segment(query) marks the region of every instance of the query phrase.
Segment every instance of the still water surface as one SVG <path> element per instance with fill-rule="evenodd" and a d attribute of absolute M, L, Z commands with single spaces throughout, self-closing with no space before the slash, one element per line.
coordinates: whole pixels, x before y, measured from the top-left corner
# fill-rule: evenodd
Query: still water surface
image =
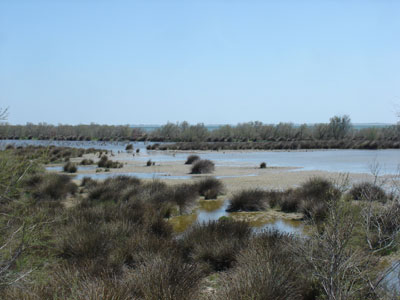
<path fill-rule="evenodd" d="M 285 167 L 297 167 L 301 170 L 318 170 L 336 172 L 370 173 L 372 165 L 378 163 L 380 168 L 380 174 L 398 174 L 400 163 L 400 149 L 390 149 L 388 150 L 326 150 L 304 151 L 228 151 L 225 152 L 219 151 L 197 152 L 202 158 L 214 161 L 216 165 L 231 166 L 258 166 L 262 161 L 266 162 L 268 166 Z M 128 142 L 106 142 L 84 141 L 48 141 L 26 140 L 6 140 L 0 142 L 0 146 L 3 147 L 8 144 L 23 145 L 40 145 L 47 146 L 52 145 L 59 146 L 85 148 L 95 148 L 112 151 L 116 153 L 124 151 Z M 135 149 L 140 149 L 139 155 L 131 156 L 127 156 L 124 160 L 129 160 L 146 161 L 150 159 L 157 162 L 178 161 L 185 161 L 189 152 L 185 153 L 177 153 L 161 151 L 147 151 L 146 146 L 153 143 L 135 142 L 133 145 Z"/>

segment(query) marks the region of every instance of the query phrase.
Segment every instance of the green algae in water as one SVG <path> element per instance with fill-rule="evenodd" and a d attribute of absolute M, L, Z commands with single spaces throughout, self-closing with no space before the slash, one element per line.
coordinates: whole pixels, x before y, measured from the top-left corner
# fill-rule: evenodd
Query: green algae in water
<path fill-rule="evenodd" d="M 199 201 L 199 205 L 200 209 L 206 212 L 213 212 L 219 209 L 223 206 L 224 202 L 224 200 L 220 199 L 216 200 L 201 200 Z"/>
<path fill-rule="evenodd" d="M 196 222 L 198 215 L 197 217 L 197 213 L 192 213 L 194 214 L 182 215 L 173 217 L 168 221 L 172 224 L 174 232 L 178 233 L 182 233 L 193 224 Z"/>

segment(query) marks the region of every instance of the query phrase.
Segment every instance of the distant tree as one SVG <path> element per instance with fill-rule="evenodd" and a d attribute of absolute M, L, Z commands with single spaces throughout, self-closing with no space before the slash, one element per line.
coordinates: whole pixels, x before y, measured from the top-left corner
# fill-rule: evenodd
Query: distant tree
<path fill-rule="evenodd" d="M 335 139 L 339 139 L 343 138 L 348 134 L 352 127 L 350 118 L 347 114 L 342 116 L 335 116 L 331 118 L 330 119 L 329 128 L 331 136 Z"/>

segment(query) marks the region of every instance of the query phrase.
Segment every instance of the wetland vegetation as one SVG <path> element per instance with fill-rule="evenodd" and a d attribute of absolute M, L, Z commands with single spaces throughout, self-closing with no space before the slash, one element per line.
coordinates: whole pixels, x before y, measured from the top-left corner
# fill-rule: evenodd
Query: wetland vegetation
<path fill-rule="evenodd" d="M 82 152 L 69 149 L 35 148 L 34 152 L 10 147 L 0 152 L 1 183 L 0 296 L 4 299 L 396 299 L 395 291 L 385 286 L 385 263 L 391 263 L 398 253 L 398 241 L 400 229 L 399 190 L 388 193 L 377 181 L 351 185 L 344 179 L 336 182 L 320 177 L 311 178 L 299 186 L 282 190 L 272 190 L 265 186 L 255 190 L 247 189 L 233 193 L 226 189 L 221 180 L 210 177 L 199 178 L 186 183 L 169 184 L 158 180 L 142 180 L 134 177 L 118 176 L 101 181 L 85 178 L 77 183 L 70 175 L 45 173 L 43 163 L 52 161 L 45 154 L 52 153 L 63 160 L 74 153 L 78 157 Z M 251 222 L 247 222 L 249 214 L 273 213 L 279 214 L 296 213 L 302 216 L 302 223 L 308 226 L 307 233 L 297 235 L 271 230 L 253 231 Z M 202 223 L 196 223 L 194 213 L 199 205 L 212 211 L 214 204 L 227 201 L 227 214 L 220 218 Z M 182 217 L 192 218 L 195 222 L 180 232 L 174 232 L 175 221 Z M 99 151 L 90 150 L 97 156 L 104 157 Z"/>

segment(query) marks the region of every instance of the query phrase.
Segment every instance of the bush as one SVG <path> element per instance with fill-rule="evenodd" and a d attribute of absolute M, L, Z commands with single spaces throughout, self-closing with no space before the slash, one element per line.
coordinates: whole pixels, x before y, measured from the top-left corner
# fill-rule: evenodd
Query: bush
<path fill-rule="evenodd" d="M 133 194 L 137 194 L 140 187 L 141 182 L 138 178 L 125 176 L 118 176 L 116 177 L 108 178 L 101 184 L 96 185 L 92 190 L 91 188 L 88 198 L 89 200 L 94 201 L 94 200 L 102 202 L 107 201 L 112 201 L 117 202 L 125 200 L 129 200 L 129 196 Z M 131 193 L 126 193 L 129 191 Z"/>
<path fill-rule="evenodd" d="M 98 163 L 97 162 L 98 167 L 103 168 L 121 168 L 123 167 L 122 163 L 120 163 L 116 161 L 109 160 L 107 156 L 103 155 L 105 156 L 101 156 L 101 157 Z"/>
<path fill-rule="evenodd" d="M 266 163 L 264 162 L 263 162 L 260 164 L 260 168 L 263 169 L 267 167 Z"/>
<path fill-rule="evenodd" d="M 146 164 L 146 166 L 152 166 L 153 163 L 152 163 L 151 159 L 149 159 Z"/>
<path fill-rule="evenodd" d="M 25 185 L 26 189 L 32 196 L 36 200 L 59 200 L 65 198 L 69 194 L 73 195 L 77 192 L 77 187 L 75 183 L 71 182 L 71 177 L 66 175 L 52 174 L 45 174 L 43 175 L 34 175 L 30 177 L 25 181 Z"/>
<path fill-rule="evenodd" d="M 236 267 L 221 275 L 221 284 L 219 289 L 217 290 L 215 299 L 230 299 L 235 300 L 252 299 L 257 300 L 270 299 L 289 300 L 306 299 L 304 294 L 309 294 L 310 286 L 305 272 L 297 257 L 288 250 L 287 243 L 293 243 L 290 236 L 275 232 L 265 232 L 250 241 L 250 245 L 243 250 L 237 257 L 237 262 Z"/>
<path fill-rule="evenodd" d="M 384 202 L 388 199 L 388 197 L 385 192 L 382 188 L 372 183 L 367 182 L 363 182 L 353 186 L 350 190 L 349 193 L 353 200 L 368 200 Z"/>
<path fill-rule="evenodd" d="M 204 196 L 206 200 L 211 199 L 217 199 L 218 195 L 222 194 L 224 190 L 224 188 L 223 183 L 219 180 L 215 178 L 211 177 L 209 177 L 199 181 L 197 184 L 199 195 Z"/>
<path fill-rule="evenodd" d="M 139 267 L 134 277 L 139 296 L 138 299 L 154 300 L 165 299 L 178 299 L 187 300 L 196 299 L 198 290 L 203 274 L 197 265 L 193 263 L 186 263 L 175 254 L 168 253 L 170 254 L 163 256 L 156 256 L 149 260 Z"/>
<path fill-rule="evenodd" d="M 245 190 L 241 191 L 233 196 L 228 207 L 226 211 L 230 212 L 245 211 L 259 211 L 263 210 L 267 207 L 266 194 L 265 192 L 260 190 L 254 189 Z"/>
<path fill-rule="evenodd" d="M 185 233 L 180 241 L 183 248 L 184 254 L 188 259 L 204 264 L 205 268 L 209 270 L 222 271 L 232 267 L 234 262 L 236 261 L 236 256 L 239 250 L 246 246 L 247 242 L 251 235 L 251 228 L 247 223 L 234 221 L 229 219 L 223 219 L 225 220 L 213 221 L 202 224 L 197 224 L 192 227 Z"/>
<path fill-rule="evenodd" d="M 132 144 L 128 144 L 125 148 L 126 151 L 132 151 L 133 149 L 133 145 Z"/>
<path fill-rule="evenodd" d="M 84 177 L 81 182 L 81 187 L 90 188 L 97 186 L 98 182 L 89 177 Z"/>
<path fill-rule="evenodd" d="M 75 164 L 71 162 L 67 162 L 63 167 L 63 171 L 66 172 L 71 173 L 75 173 L 77 170 L 76 164 Z"/>
<path fill-rule="evenodd" d="M 173 187 L 174 195 L 173 201 L 178 205 L 180 212 L 191 204 L 193 204 L 198 197 L 198 194 L 197 187 L 191 184 L 181 184 Z"/>
<path fill-rule="evenodd" d="M 215 167 L 214 163 L 212 161 L 208 160 L 197 160 L 192 167 L 191 172 L 191 174 L 200 174 L 211 173 L 214 171 Z"/>
<path fill-rule="evenodd" d="M 282 193 L 279 201 L 278 202 L 283 212 L 302 212 L 306 218 L 314 219 L 316 221 L 321 221 L 325 218 L 328 208 L 328 204 L 333 201 L 337 201 L 341 197 L 341 193 L 339 189 L 335 187 L 333 183 L 323 178 L 317 177 L 309 179 L 298 188 L 294 189 L 290 189 Z"/>
<path fill-rule="evenodd" d="M 289 190 L 283 193 L 279 202 L 279 205 L 282 211 L 289 213 L 290 212 L 295 212 L 299 211 L 300 204 L 302 197 L 299 197 L 299 195 L 296 190 L 293 190 L 289 189 Z"/>
<path fill-rule="evenodd" d="M 91 159 L 83 159 L 80 163 L 80 165 L 93 165 L 94 163 L 95 162 Z"/>
<path fill-rule="evenodd" d="M 191 155 L 189 156 L 188 156 L 186 161 L 185 163 L 186 165 L 190 165 L 194 163 L 195 161 L 200 160 L 200 157 L 197 155 Z"/>

